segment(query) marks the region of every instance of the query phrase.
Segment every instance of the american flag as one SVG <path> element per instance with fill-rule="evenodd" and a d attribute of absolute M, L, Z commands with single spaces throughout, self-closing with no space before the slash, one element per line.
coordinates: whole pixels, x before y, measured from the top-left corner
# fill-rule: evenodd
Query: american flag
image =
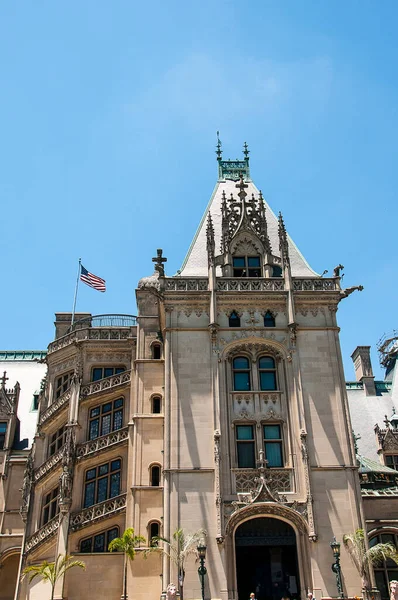
<path fill-rule="evenodd" d="M 101 292 L 106 292 L 106 284 L 105 280 L 89 272 L 81 264 L 80 280 L 89 286 Z"/>

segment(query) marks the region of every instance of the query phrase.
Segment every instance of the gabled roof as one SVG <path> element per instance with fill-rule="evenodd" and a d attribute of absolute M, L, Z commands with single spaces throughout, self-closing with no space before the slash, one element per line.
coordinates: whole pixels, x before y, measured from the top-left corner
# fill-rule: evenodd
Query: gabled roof
<path fill-rule="evenodd" d="M 178 275 L 185 276 L 198 276 L 202 277 L 208 275 L 208 266 L 206 244 L 206 232 L 207 218 L 210 211 L 213 222 L 215 238 L 216 254 L 220 254 L 221 234 L 222 217 L 221 206 L 223 191 L 229 199 L 231 192 L 236 198 L 238 191 L 236 187 L 237 181 L 230 179 L 221 179 L 217 183 L 199 226 Z M 317 273 L 313 271 L 290 237 L 288 235 L 290 262 L 293 277 L 319 277 Z M 266 212 L 267 227 L 273 255 L 280 257 L 278 231 L 278 219 L 264 200 Z M 258 198 L 259 190 L 250 179 L 244 179 L 248 186 L 246 190 L 248 197 L 254 196 Z"/>
<path fill-rule="evenodd" d="M 357 458 L 359 465 L 359 473 L 386 473 L 392 475 L 398 476 L 398 472 L 395 470 L 378 462 L 365 457 L 357 454 Z"/>

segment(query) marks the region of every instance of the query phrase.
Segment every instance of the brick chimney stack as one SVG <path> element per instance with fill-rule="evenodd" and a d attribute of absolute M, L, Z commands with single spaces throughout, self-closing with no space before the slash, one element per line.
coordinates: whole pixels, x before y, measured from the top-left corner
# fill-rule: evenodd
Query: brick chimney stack
<path fill-rule="evenodd" d="M 356 378 L 357 382 L 362 382 L 367 396 L 376 396 L 376 391 L 370 355 L 370 346 L 357 346 L 351 357 L 354 363 Z"/>

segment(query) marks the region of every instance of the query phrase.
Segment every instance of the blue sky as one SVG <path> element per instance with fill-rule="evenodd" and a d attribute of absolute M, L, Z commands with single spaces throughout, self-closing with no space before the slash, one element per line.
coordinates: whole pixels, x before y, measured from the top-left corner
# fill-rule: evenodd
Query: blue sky
<path fill-rule="evenodd" d="M 53 313 L 71 310 L 79 255 L 85 267 L 106 279 L 108 290 L 104 295 L 81 285 L 77 309 L 94 313 L 136 313 L 134 289 L 140 277 L 151 273 L 156 248 L 162 247 L 168 259 L 166 272 L 171 275 L 180 267 L 215 184 L 217 172 L 215 154 L 216 130 L 220 130 L 225 158 L 240 156 L 244 140 L 250 145 L 252 177 L 275 212 L 282 210 L 288 231 L 312 267 L 319 272 L 341 263 L 345 265 L 344 285 L 364 284 L 365 290 L 341 302 L 338 314 L 347 378 L 354 379 L 350 356 L 357 344 L 374 346 L 382 334 L 396 327 L 397 263 L 397 83 L 396 2 L 303 0 L 287 1 L 225 0 L 175 1 L 31 1 L 0 3 L 0 188 L 2 228 L 0 239 L 3 272 L 1 349 L 41 349 L 53 338 Z M 373 350 L 373 364 L 379 377 L 377 354 Z"/>

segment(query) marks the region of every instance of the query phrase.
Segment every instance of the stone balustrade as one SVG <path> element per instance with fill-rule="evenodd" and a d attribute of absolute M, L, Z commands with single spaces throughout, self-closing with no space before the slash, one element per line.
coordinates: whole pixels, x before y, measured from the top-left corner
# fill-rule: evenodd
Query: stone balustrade
<path fill-rule="evenodd" d="M 118 444 L 127 443 L 128 437 L 128 426 L 108 434 L 78 445 L 76 453 L 77 459 L 83 459 L 94 455 L 104 449 L 109 448 Z"/>
<path fill-rule="evenodd" d="M 228 291 L 226 292 L 235 291 L 284 291 L 284 280 L 281 278 L 217 278 L 217 291 Z"/>
<path fill-rule="evenodd" d="M 314 278 L 310 279 L 304 278 L 293 278 L 293 291 L 338 291 L 341 289 L 337 278 Z"/>
<path fill-rule="evenodd" d="M 131 380 L 131 369 L 118 374 L 96 381 L 90 383 L 82 386 L 80 391 L 81 397 L 85 398 L 88 396 L 101 392 L 105 390 L 110 390 L 118 386 L 129 383 Z"/>
<path fill-rule="evenodd" d="M 69 401 L 71 396 L 71 388 L 70 388 L 52 403 L 41 415 L 38 423 L 40 427 L 46 423 L 49 419 L 53 417 L 61 411 Z"/>
<path fill-rule="evenodd" d="M 89 327 L 82 329 L 78 329 L 63 336 L 57 339 L 49 345 L 47 355 L 59 350 L 73 343 L 88 340 L 126 340 L 134 337 L 132 332 L 136 330 L 132 327 Z"/>
<path fill-rule="evenodd" d="M 55 535 L 59 527 L 60 523 L 60 515 L 58 514 L 41 528 L 31 536 L 27 540 L 25 546 L 25 551 L 26 553 L 30 552 L 41 544 L 45 542 Z"/>
<path fill-rule="evenodd" d="M 125 493 L 105 501 L 94 505 L 81 511 L 74 513 L 70 516 L 70 527 L 71 531 L 75 531 L 101 520 L 109 516 L 117 514 L 126 508 L 126 493 Z"/>
<path fill-rule="evenodd" d="M 191 278 L 182 278 L 176 277 L 174 278 L 165 278 L 165 291 L 208 291 L 208 279 Z"/>
<path fill-rule="evenodd" d="M 292 469 L 279 469 L 269 468 L 266 472 L 266 479 L 268 487 L 272 493 L 281 492 L 289 492 L 292 488 Z M 256 479 L 258 479 L 260 474 L 258 469 L 231 469 L 235 477 L 235 493 L 248 493 L 253 490 L 256 490 L 258 484 Z"/>
<path fill-rule="evenodd" d="M 34 481 L 35 483 L 41 479 L 53 470 L 62 461 L 63 453 L 65 448 L 65 444 L 54 454 L 48 458 L 48 460 L 35 470 L 34 475 Z"/>

